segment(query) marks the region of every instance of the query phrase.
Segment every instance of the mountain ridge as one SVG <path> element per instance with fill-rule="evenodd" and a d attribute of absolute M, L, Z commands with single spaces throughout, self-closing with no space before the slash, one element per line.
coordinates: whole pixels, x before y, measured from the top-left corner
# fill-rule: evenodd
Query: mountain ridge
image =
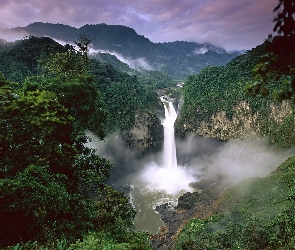
<path fill-rule="evenodd" d="M 207 43 L 199 44 L 194 42 L 178 41 L 162 43 L 154 43 L 142 35 L 140 35 L 132 28 L 121 25 L 108 25 L 104 23 L 100 24 L 86 24 L 78 28 L 72 27 L 68 25 L 36 22 L 23 27 L 18 27 L 7 29 L 0 28 L 0 35 L 4 35 L 12 37 L 17 34 L 21 34 L 27 36 L 35 36 L 39 37 L 48 36 L 58 41 L 63 41 L 67 43 L 73 43 L 78 40 L 81 35 L 88 37 L 91 41 L 92 50 L 103 53 L 109 53 L 116 56 L 119 60 L 118 55 L 124 59 L 123 62 L 130 60 L 144 60 L 136 70 L 149 70 L 164 71 L 174 78 L 183 79 L 192 74 L 196 74 L 203 68 L 209 65 L 216 66 L 220 66 L 224 65 L 241 53 L 239 52 L 230 53 L 223 49 Z"/>

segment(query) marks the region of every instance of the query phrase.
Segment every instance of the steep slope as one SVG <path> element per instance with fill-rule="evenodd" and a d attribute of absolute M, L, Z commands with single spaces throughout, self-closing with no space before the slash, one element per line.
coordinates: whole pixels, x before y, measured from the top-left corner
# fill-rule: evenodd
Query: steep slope
<path fill-rule="evenodd" d="M 161 43 L 159 44 L 181 55 L 187 55 L 187 56 L 199 54 L 203 54 L 209 50 L 217 52 L 219 54 L 223 54 L 227 51 L 219 47 L 217 47 L 207 43 L 200 44 L 193 42 L 180 41 L 176 41 L 174 42 Z"/>
<path fill-rule="evenodd" d="M 51 53 L 55 53 L 65 51 L 64 47 L 50 38 L 46 37 L 39 38 L 35 37 L 31 37 L 30 39 L 27 39 L 16 41 L 13 43 L 4 43 L 5 49 L 0 50 L 0 72 L 2 72 L 5 77 L 11 81 L 19 82 L 23 82 L 26 77 L 36 75 L 38 70 L 38 60 L 48 58 Z"/>
<path fill-rule="evenodd" d="M 289 102 L 278 103 L 271 95 L 266 97 L 261 94 L 254 96 L 247 92 L 248 83 L 253 80 L 252 70 L 254 66 L 260 62 L 262 56 L 266 53 L 264 44 L 262 44 L 244 54 L 237 57 L 226 65 L 221 67 L 207 67 L 201 71 L 198 75 L 190 76 L 183 86 L 184 99 L 184 103 L 182 107 L 180 118 L 177 125 L 178 129 L 195 133 L 205 136 L 226 140 L 234 138 L 243 138 L 250 135 L 256 135 L 269 136 L 270 141 L 285 147 L 289 147 L 294 145 L 293 128 L 294 116 L 292 106 Z M 280 82 L 273 81 L 269 86 L 270 91 L 279 88 Z"/>
<path fill-rule="evenodd" d="M 176 249 L 276 249 L 293 249 L 295 244 L 294 231 L 295 222 L 294 217 L 295 195 L 294 181 L 295 175 L 295 157 L 291 157 L 287 161 L 280 165 L 276 171 L 264 178 L 257 178 L 249 179 L 225 192 L 218 200 L 215 206 L 213 214 L 205 219 L 192 219 L 181 231 L 176 242 Z"/>

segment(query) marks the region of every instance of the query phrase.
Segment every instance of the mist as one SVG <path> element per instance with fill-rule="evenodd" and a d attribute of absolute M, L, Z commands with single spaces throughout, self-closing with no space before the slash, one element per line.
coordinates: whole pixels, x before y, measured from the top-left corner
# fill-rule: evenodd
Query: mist
<path fill-rule="evenodd" d="M 134 178 L 140 178 L 145 182 L 148 187 L 163 189 L 169 193 L 174 194 L 181 190 L 194 191 L 189 188 L 188 184 L 192 182 L 198 182 L 205 178 L 216 178 L 221 177 L 223 181 L 223 186 L 230 187 L 248 178 L 257 177 L 261 178 L 268 175 L 287 159 L 295 154 L 295 150 L 285 150 L 269 145 L 267 138 L 262 139 L 252 138 L 238 140 L 238 139 L 225 142 L 214 139 L 193 135 L 189 135 L 184 139 L 176 139 L 176 149 L 177 153 L 178 169 L 175 174 L 176 178 L 171 175 L 171 182 L 166 185 L 164 183 L 169 171 L 163 168 L 162 163 L 162 152 L 154 153 L 139 159 L 136 156 L 137 152 L 128 148 L 118 134 L 114 134 L 106 138 L 105 141 L 99 141 L 89 134 L 94 139 L 86 146 L 96 149 L 98 155 L 109 160 L 114 167 L 110 181 L 115 182 L 122 178 L 132 174 Z M 169 185 L 173 186 L 173 190 L 169 192 Z"/>
<path fill-rule="evenodd" d="M 261 139 L 248 138 L 243 140 L 232 140 L 225 144 L 217 153 L 212 156 L 211 161 L 205 168 L 207 176 L 222 175 L 224 184 L 230 186 L 234 185 L 246 179 L 254 177 L 258 177 L 262 178 L 268 175 L 287 159 L 295 154 L 294 150 L 284 150 L 274 146 L 270 146 L 267 138 Z"/>
<path fill-rule="evenodd" d="M 195 54 L 205 54 L 209 49 L 205 47 L 204 47 L 197 49 L 194 51 L 192 52 Z"/>
<path fill-rule="evenodd" d="M 29 35 L 24 31 L 14 31 L 0 28 L 0 38 L 6 40 L 8 42 L 14 42 L 14 41 L 23 39 L 26 35 Z"/>
<path fill-rule="evenodd" d="M 124 63 L 128 65 L 131 69 L 139 70 L 153 70 L 153 67 L 149 64 L 145 58 L 135 58 L 137 59 L 127 58 L 125 57 L 121 54 L 114 51 L 105 50 L 95 49 L 90 49 L 90 53 L 105 53 L 113 55 L 119 60 Z"/>
<path fill-rule="evenodd" d="M 139 70 L 153 70 L 153 67 L 149 64 L 145 58 L 135 58 L 137 59 L 127 58 L 125 57 L 121 54 L 114 51 L 105 50 L 101 49 L 94 49 L 90 47 L 90 51 L 89 52 L 91 56 L 91 54 L 104 53 L 109 54 L 115 56 L 117 59 L 126 64 L 132 69 Z M 51 38 L 53 39 L 57 42 L 62 45 L 66 45 L 67 44 L 72 45 L 75 49 L 79 49 L 78 48 L 74 42 L 68 42 L 61 40 L 57 40 L 59 39 Z"/>
<path fill-rule="evenodd" d="M 294 149 L 282 149 L 270 144 L 269 143 L 267 138 L 251 138 L 230 140 L 226 142 L 190 135 L 184 140 L 178 140 L 177 143 L 178 158 L 189 167 L 200 170 L 202 177 L 200 178 L 210 178 L 215 179 L 221 177 L 223 186 L 228 187 L 235 185 L 244 180 L 249 178 L 258 177 L 262 178 L 268 175 L 287 159 L 295 154 Z"/>
<path fill-rule="evenodd" d="M 230 187 L 248 178 L 257 177 L 264 177 L 268 175 L 289 157 L 295 154 L 295 150 L 283 150 L 269 145 L 267 139 L 250 138 L 241 140 L 231 140 L 226 142 L 194 135 L 189 135 L 184 139 L 176 138 L 177 163 L 177 168 L 173 169 L 164 167 L 163 162 L 163 152 L 149 154 L 142 158 L 137 159 L 138 152 L 127 147 L 124 142 L 117 133 L 106 138 L 105 141 L 98 141 L 90 132 L 89 135 L 93 140 L 86 145 L 94 148 L 99 156 L 108 159 L 114 167 L 108 183 L 116 189 L 122 190 L 129 196 L 130 200 L 137 212 L 134 222 L 136 230 L 148 230 L 157 234 L 159 226 L 163 225 L 159 214 L 155 212 L 155 207 L 165 203 L 169 203 L 171 207 L 178 205 L 178 198 L 185 193 L 197 191 L 194 184 L 206 179 L 205 183 L 215 183 L 215 188 L 222 190 Z"/>
<path fill-rule="evenodd" d="M 154 161 L 158 156 L 158 154 L 149 155 L 144 157 L 145 158 L 138 159 L 136 150 L 133 150 L 126 146 L 124 141 L 120 138 L 119 133 L 115 133 L 106 137 L 103 141 L 98 140 L 91 132 L 86 133 L 91 139 L 92 141 L 87 143 L 87 146 L 96 150 L 97 155 L 110 161 L 110 163 L 114 166 L 110 180 L 111 184 L 126 176 L 133 173 L 137 172 L 144 166 L 146 162 Z"/>

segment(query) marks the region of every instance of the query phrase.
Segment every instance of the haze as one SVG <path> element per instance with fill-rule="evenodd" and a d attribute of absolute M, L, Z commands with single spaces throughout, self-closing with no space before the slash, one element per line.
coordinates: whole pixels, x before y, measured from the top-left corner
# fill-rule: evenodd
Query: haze
<path fill-rule="evenodd" d="M 272 11 L 278 1 L 276 0 L 235 0 L 185 0 L 181 1 L 171 0 L 151 0 L 147 1 L 129 0 L 87 0 L 83 1 L 73 0 L 58 1 L 34 0 L 21 1 L 17 0 L 0 0 L 0 26 L 3 28 L 10 28 L 20 26 L 24 26 L 37 21 L 41 22 L 60 23 L 70 25 L 76 27 L 80 27 L 86 24 L 96 24 L 100 23 L 124 25 L 135 29 L 138 34 L 143 35 L 148 38 L 153 42 L 166 42 L 179 40 L 199 42 L 199 43 L 208 42 L 216 46 L 222 47 L 228 50 L 245 50 L 250 49 L 262 43 L 263 41 L 272 30 L 273 26 L 272 19 L 274 15 Z"/>

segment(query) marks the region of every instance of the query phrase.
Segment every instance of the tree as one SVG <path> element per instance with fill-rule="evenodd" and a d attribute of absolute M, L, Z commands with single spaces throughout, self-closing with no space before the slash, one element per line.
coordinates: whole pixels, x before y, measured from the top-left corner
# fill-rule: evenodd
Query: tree
<path fill-rule="evenodd" d="M 24 88 L 25 92 L 39 90 L 45 90 L 53 92 L 56 94 L 59 101 L 64 107 L 68 109 L 70 114 L 75 118 L 75 129 L 77 130 L 82 129 L 91 131 L 101 139 L 105 136 L 104 129 L 104 123 L 106 116 L 104 103 L 101 98 L 100 93 L 95 86 L 93 77 L 89 72 L 90 62 L 85 60 L 85 56 L 70 47 L 66 52 L 61 52 L 51 55 L 47 60 L 43 61 L 44 65 L 42 69 L 42 73 L 38 76 L 27 78 L 24 84 Z M 87 50 L 82 52 L 86 54 Z"/>
<path fill-rule="evenodd" d="M 279 2 L 273 11 L 278 13 L 273 20 L 276 23 L 273 30 L 279 33 L 275 36 L 269 35 L 267 40 L 265 41 L 264 45 L 266 49 L 266 54 L 262 57 L 260 62 L 253 68 L 253 81 L 248 84 L 247 89 L 250 93 L 255 94 L 261 93 L 264 97 L 271 93 L 277 100 L 288 99 L 295 100 L 295 32 L 295 22 L 294 18 L 295 10 L 295 0 L 279 0 Z"/>
<path fill-rule="evenodd" d="M 37 74 L 39 70 L 38 65 L 39 65 L 38 60 L 45 60 L 51 53 L 64 52 L 68 49 L 69 45 L 63 46 L 58 43 L 52 39 L 48 37 L 44 37 L 40 38 L 32 36 L 29 36 L 28 38 L 11 43 L 10 47 L 5 50 L 0 50 L 0 70 L 5 76 L 8 80 L 19 82 L 17 83 L 22 84 L 24 80 L 27 76 L 32 76 Z"/>
<path fill-rule="evenodd" d="M 0 142 L 0 176 L 10 176 L 32 164 L 44 166 L 49 165 L 53 169 L 58 169 L 62 172 L 65 167 L 70 165 L 76 152 L 72 145 L 74 142 L 72 138 L 73 127 L 72 124 L 73 119 L 67 110 L 58 102 L 55 94 L 47 91 L 30 92 L 25 95 L 20 92 L 17 97 L 4 105 L 0 112 L 1 117 L 0 124 Z"/>
<path fill-rule="evenodd" d="M 286 36 L 291 36 L 295 34 L 295 22 L 294 18 L 295 10 L 295 1 L 293 0 L 279 0 L 279 2 L 273 11 L 278 13 L 277 14 L 272 21 L 275 22 L 275 27 L 274 25 L 273 31 L 277 32 L 279 35 Z"/>
<path fill-rule="evenodd" d="M 128 199 L 121 193 L 115 191 L 106 185 L 112 167 L 108 161 L 99 157 L 93 150 L 84 145 L 90 140 L 84 132 L 89 129 L 101 138 L 104 136 L 105 116 L 104 104 L 94 83 L 93 77 L 89 72 L 89 61 L 84 60 L 85 55 L 70 48 L 66 51 L 51 55 L 39 75 L 26 78 L 24 85 L 11 83 L 0 73 L 0 226 L 0 248 L 13 244 L 30 240 L 37 240 L 51 248 L 57 239 L 66 239 L 73 242 L 89 232 L 98 232 L 120 241 L 130 241 L 130 236 L 133 232 L 133 219 L 135 211 L 128 203 Z M 136 81 L 126 81 L 124 95 L 132 94 L 130 108 L 132 113 L 138 106 Z M 104 222 L 105 209 L 110 209 L 111 213 Z M 120 103 L 123 112 L 125 101 Z M 128 92 L 128 85 L 132 88 Z"/>
<path fill-rule="evenodd" d="M 87 64 L 88 62 L 89 57 L 88 57 L 90 49 L 90 45 L 91 41 L 88 37 L 84 35 L 80 35 L 80 38 L 79 36 L 78 42 L 76 42 L 74 43 L 78 46 L 79 50 L 82 54 L 83 55 L 86 62 Z"/>
<path fill-rule="evenodd" d="M 69 217 L 71 214 L 71 196 L 68 192 L 64 181 L 67 177 L 63 175 L 52 174 L 47 167 L 33 166 L 28 166 L 27 168 L 19 172 L 14 176 L 7 178 L 0 179 L 0 220 L 1 224 L 0 233 L 0 246 L 5 246 L 15 244 L 18 242 L 26 242 L 32 238 L 45 239 L 44 233 L 53 234 L 53 232 L 49 232 L 54 228 L 53 224 L 59 220 L 59 217 Z M 62 223 L 59 221 L 55 228 L 57 230 L 63 227 Z"/>
<path fill-rule="evenodd" d="M 64 107 L 55 93 L 47 90 L 40 90 L 30 91 L 26 88 L 26 93 L 20 90 L 7 100 L 5 91 L 1 100 L 5 100 L 0 110 L 0 205 L 0 224 L 4 225 L 0 231 L 0 246 L 5 246 L 19 242 L 34 239 L 42 242 L 65 238 L 73 241 L 89 231 L 101 231 L 101 222 L 97 223 L 98 218 L 102 218 L 104 200 L 108 200 L 108 206 L 130 212 L 117 221 L 115 212 L 109 216 L 109 220 L 104 223 L 104 231 L 111 230 L 118 227 L 122 230 L 120 234 L 129 229 L 132 222 L 134 211 L 127 203 L 127 199 L 108 188 L 108 192 L 103 191 L 110 174 L 111 166 L 109 162 L 95 154 L 95 151 L 84 146 L 88 139 L 82 126 L 75 128 L 75 120 L 70 114 L 70 110 Z M 12 91 L 10 83 L 3 78 L 1 84 Z M 95 205 L 91 197 L 97 197 L 99 205 Z"/>

